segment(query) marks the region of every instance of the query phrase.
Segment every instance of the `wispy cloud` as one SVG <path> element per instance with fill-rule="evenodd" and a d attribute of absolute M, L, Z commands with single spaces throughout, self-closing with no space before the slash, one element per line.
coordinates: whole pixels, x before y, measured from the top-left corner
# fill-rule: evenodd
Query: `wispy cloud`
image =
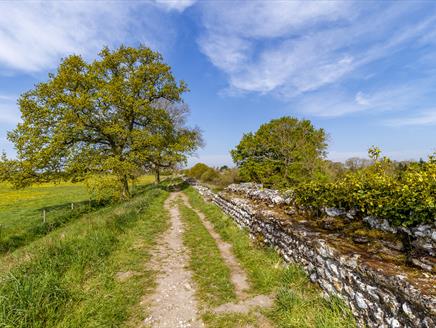
<path fill-rule="evenodd" d="M 408 126 L 431 125 L 436 125 L 436 108 L 432 108 L 434 109 L 424 111 L 414 116 L 402 117 L 397 118 L 384 121 L 387 126 L 398 127 Z"/>
<path fill-rule="evenodd" d="M 243 1 L 238 3 L 220 2 L 206 3 L 202 5 L 203 21 L 206 31 L 198 40 L 200 48 L 213 64 L 228 75 L 229 89 L 234 91 L 268 93 L 289 99 L 305 93 L 320 90 L 327 86 L 341 83 L 353 73 L 378 60 L 384 59 L 409 46 L 410 41 L 422 44 L 434 43 L 433 33 L 436 22 L 436 15 L 431 13 L 420 19 L 403 20 L 415 9 L 408 4 L 371 4 L 372 8 L 357 2 L 330 1 L 316 2 L 296 1 L 265 2 L 253 1 L 247 2 Z M 365 107 L 363 93 L 354 99 L 359 106 Z M 338 114 L 350 112 L 339 108 L 334 111 Z"/>
<path fill-rule="evenodd" d="M 155 0 L 155 2 L 158 6 L 168 10 L 175 10 L 181 12 L 195 4 L 196 0 Z"/>
<path fill-rule="evenodd" d="M 0 70 L 5 71 L 15 71 L 34 72 L 54 67 L 61 57 L 74 53 L 78 53 L 87 56 L 94 56 L 104 45 L 113 46 L 121 43 L 142 42 L 159 49 L 170 28 L 161 29 L 162 23 L 158 17 L 157 8 L 149 3 L 132 2 L 74 1 L 26 2 L 0 2 L 0 11 L 4 14 L 0 15 Z M 141 33 L 132 38 L 132 34 L 140 29 Z"/>
<path fill-rule="evenodd" d="M 431 80 L 417 80 L 409 84 L 388 85 L 371 90 L 360 90 L 356 92 L 346 91 L 342 89 L 330 88 L 320 91 L 309 93 L 293 102 L 292 103 L 296 110 L 302 113 L 320 117 L 337 117 L 349 114 L 362 112 L 371 113 L 379 113 L 393 112 L 397 113 L 413 109 L 418 109 L 423 100 L 427 98 L 432 82 Z"/>

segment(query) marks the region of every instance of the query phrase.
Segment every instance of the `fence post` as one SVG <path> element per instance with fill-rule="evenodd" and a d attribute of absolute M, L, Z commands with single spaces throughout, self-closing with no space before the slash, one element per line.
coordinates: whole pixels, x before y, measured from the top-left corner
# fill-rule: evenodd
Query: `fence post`
<path fill-rule="evenodd" d="M 43 223 L 46 223 L 46 211 L 47 210 L 43 209 Z"/>

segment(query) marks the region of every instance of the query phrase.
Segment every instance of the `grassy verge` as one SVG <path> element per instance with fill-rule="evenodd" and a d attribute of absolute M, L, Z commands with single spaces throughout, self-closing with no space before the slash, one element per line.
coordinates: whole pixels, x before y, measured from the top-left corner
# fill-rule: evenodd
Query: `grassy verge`
<path fill-rule="evenodd" d="M 250 239 L 247 232 L 238 228 L 230 217 L 226 215 L 215 205 L 204 202 L 200 195 L 191 187 L 185 190 L 193 207 L 202 211 L 212 223 L 222 238 L 233 246 L 234 253 L 249 276 L 253 294 L 272 293 L 276 295 L 274 307 L 264 313 L 279 327 L 355 327 L 355 323 L 347 307 L 336 298 L 324 299 L 319 288 L 310 282 L 305 273 L 298 267 L 293 265 L 285 266 L 282 260 L 273 250 L 253 243 Z M 232 320 L 231 316 L 210 318 L 216 327 L 228 327 Z"/>
<path fill-rule="evenodd" d="M 218 248 L 214 240 L 203 225 L 195 212 L 179 202 L 179 206 L 182 218 L 185 224 L 185 232 L 183 238 L 184 243 L 190 252 L 190 268 L 193 273 L 193 277 L 197 285 L 197 294 L 204 304 L 210 307 L 214 307 L 232 301 L 236 299 L 234 288 L 230 280 L 230 271 L 222 259 Z"/>
<path fill-rule="evenodd" d="M 24 261 L 0 276 L 0 327 L 117 327 L 134 323 L 142 318 L 139 302 L 142 295 L 154 286 L 153 273 L 146 270 L 145 264 L 149 256 L 148 251 L 158 235 L 163 232 L 167 224 L 167 213 L 162 209 L 167 193 L 159 189 L 150 187 L 145 193 L 126 203 L 112 206 L 84 216 L 73 223 L 60 229 L 54 234 L 59 238 L 53 238 L 49 235 L 38 242 L 37 250 L 28 261 Z"/>

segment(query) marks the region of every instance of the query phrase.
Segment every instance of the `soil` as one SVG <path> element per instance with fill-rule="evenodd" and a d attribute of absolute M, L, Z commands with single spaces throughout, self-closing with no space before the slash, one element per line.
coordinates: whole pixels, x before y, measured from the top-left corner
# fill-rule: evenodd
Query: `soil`
<path fill-rule="evenodd" d="M 184 247 L 182 239 L 183 233 L 183 226 L 178 208 L 173 201 L 178 197 L 178 193 L 171 193 L 165 204 L 165 208 L 170 212 L 170 227 L 161 239 L 153 253 L 151 264 L 152 268 L 158 271 L 157 282 L 157 286 L 153 295 L 144 302 L 151 303 L 149 310 L 150 316 L 144 320 L 143 326 L 164 328 L 201 327 L 205 327 L 201 320 L 195 295 L 194 284 L 192 280 L 192 274 L 187 268 L 189 260 L 187 249 Z"/>

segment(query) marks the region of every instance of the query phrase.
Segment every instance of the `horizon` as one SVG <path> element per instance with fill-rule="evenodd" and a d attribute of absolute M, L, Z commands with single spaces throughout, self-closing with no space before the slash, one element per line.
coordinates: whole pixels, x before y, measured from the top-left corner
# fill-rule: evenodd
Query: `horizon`
<path fill-rule="evenodd" d="M 201 162 L 213 166 L 234 166 L 229 153 L 239 142 L 245 132 L 253 132 L 272 119 L 287 116 L 308 119 L 318 128 L 324 128 L 329 135 L 328 159 L 342 162 L 351 157 L 367 157 L 367 149 L 373 145 L 380 147 L 384 155 L 396 160 L 425 159 L 436 150 L 436 108 L 433 98 L 436 83 L 436 3 L 428 2 L 305 2 L 301 1 L 247 2 L 178 0 L 141 2 L 0 2 L 0 10 L 5 13 L 0 20 L 0 40 L 3 46 L 0 50 L 0 148 L 13 158 L 15 149 L 5 136 L 19 121 L 18 96 L 38 83 L 46 81 L 49 73 L 54 73 L 62 58 L 72 54 L 79 54 L 92 61 L 105 44 L 112 49 L 122 44 L 129 46 L 145 45 L 162 54 L 165 62 L 170 65 L 177 80 L 184 80 L 191 91 L 183 96 L 191 111 L 188 124 L 202 129 L 206 146 L 198 151 L 198 157 L 190 157 L 188 166 Z"/>

